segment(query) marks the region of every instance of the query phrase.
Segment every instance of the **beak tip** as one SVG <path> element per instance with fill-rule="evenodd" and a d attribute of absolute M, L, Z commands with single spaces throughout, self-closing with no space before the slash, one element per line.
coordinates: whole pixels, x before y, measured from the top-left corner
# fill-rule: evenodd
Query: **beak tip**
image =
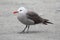
<path fill-rule="evenodd" d="M 18 11 L 14 11 L 13 14 L 19 13 L 18 12 Z"/>

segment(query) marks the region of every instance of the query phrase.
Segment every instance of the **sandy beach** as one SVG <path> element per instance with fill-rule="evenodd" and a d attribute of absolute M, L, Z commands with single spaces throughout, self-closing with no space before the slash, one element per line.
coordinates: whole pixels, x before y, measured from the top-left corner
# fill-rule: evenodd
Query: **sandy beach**
<path fill-rule="evenodd" d="M 0 0 L 0 40 L 60 40 L 60 0 Z M 55 24 L 50 25 L 52 24 L 44 25 L 42 24 L 32 25 L 29 30 L 29 33 L 19 33 L 24 29 L 25 25 L 18 21 L 16 15 L 13 15 L 12 11 L 13 13 L 13 11 L 18 9 L 20 7 L 23 6 L 29 9 L 30 10 L 32 10 L 36 12 L 41 16 L 48 19 Z"/>

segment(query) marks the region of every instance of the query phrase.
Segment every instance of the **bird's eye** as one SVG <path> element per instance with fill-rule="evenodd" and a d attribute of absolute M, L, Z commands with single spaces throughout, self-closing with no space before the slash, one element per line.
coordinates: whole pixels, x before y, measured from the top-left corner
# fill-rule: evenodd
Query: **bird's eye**
<path fill-rule="evenodd" d="M 20 11 L 22 11 L 21 9 Z"/>

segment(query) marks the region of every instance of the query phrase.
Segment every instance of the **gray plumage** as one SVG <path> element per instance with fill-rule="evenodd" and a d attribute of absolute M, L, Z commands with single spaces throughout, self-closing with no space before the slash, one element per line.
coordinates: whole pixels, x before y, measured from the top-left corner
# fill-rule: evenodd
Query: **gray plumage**
<path fill-rule="evenodd" d="M 36 13 L 32 11 L 28 11 L 26 8 L 22 7 L 20 7 L 15 13 L 14 11 L 14 15 L 16 13 L 18 13 L 18 17 L 17 17 L 20 22 L 26 25 L 26 26 L 22 32 L 26 32 L 25 31 L 28 26 L 27 32 L 29 29 L 30 25 L 33 25 L 41 23 L 46 25 L 49 24 L 54 24 L 48 21 L 50 20 L 46 19 L 45 19 L 41 17 Z"/>
<path fill-rule="evenodd" d="M 53 24 L 54 23 L 48 22 L 50 20 L 46 19 L 45 19 L 39 16 L 37 13 L 33 12 L 27 12 L 27 18 L 33 20 L 35 25 L 36 24 L 42 23 L 46 25 L 47 25 L 47 23 Z"/>

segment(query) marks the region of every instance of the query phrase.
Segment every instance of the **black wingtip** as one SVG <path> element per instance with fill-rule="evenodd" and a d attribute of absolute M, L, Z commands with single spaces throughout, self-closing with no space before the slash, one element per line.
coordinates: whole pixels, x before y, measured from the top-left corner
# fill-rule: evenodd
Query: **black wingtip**
<path fill-rule="evenodd" d="M 48 22 L 46 23 L 53 24 L 52 22 Z"/>

